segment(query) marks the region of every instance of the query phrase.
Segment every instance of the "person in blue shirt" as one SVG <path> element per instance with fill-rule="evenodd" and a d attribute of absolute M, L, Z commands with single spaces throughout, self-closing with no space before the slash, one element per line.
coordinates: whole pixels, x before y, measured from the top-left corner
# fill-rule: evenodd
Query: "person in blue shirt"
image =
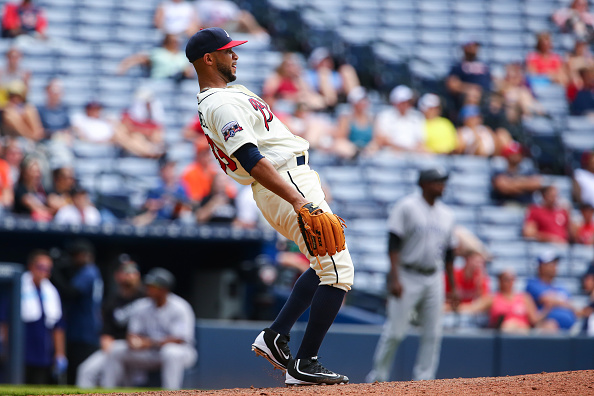
<path fill-rule="evenodd" d="M 559 257 L 556 252 L 546 250 L 541 253 L 538 258 L 538 270 L 537 277 L 529 280 L 526 287 L 526 291 L 532 296 L 539 310 L 547 312 L 542 328 L 543 327 L 549 330 L 554 330 L 558 329 L 567 330 L 571 328 L 576 321 L 576 310 L 572 305 L 570 301 L 570 294 L 565 288 L 554 285 L 554 280 L 556 276 Z"/>
<path fill-rule="evenodd" d="M 62 97 L 63 89 L 61 81 L 57 79 L 51 79 L 46 87 L 46 93 L 47 97 L 46 104 L 38 106 L 38 110 L 41 122 L 45 132 L 44 138 L 48 139 L 55 137 L 60 137 L 67 142 L 72 141 L 71 124 L 68 110 L 62 102 Z"/>
<path fill-rule="evenodd" d="M 55 382 L 66 370 L 68 362 L 65 356 L 65 340 L 61 301 L 57 290 L 49 280 L 49 277 L 53 267 L 53 262 L 48 252 L 41 250 L 35 250 L 29 254 L 27 262 L 27 271 L 21 276 L 21 317 L 23 322 L 24 342 L 25 384 L 50 384 Z M 8 301 L 3 299 L 0 309 L 0 322 L 7 322 Z"/>
<path fill-rule="evenodd" d="M 450 119 L 457 120 L 457 112 L 462 108 L 466 96 L 469 92 L 478 90 L 483 96 L 491 91 L 492 80 L 490 70 L 488 65 L 478 59 L 478 54 L 480 47 L 480 43 L 474 39 L 470 39 L 462 45 L 463 54 L 463 59 L 458 63 L 452 66 L 446 79 L 446 87 L 452 108 L 448 109 Z"/>
<path fill-rule="evenodd" d="M 144 212 L 139 215 L 135 218 L 135 224 L 142 225 L 157 221 L 161 221 L 174 220 L 182 218 L 186 215 L 191 216 L 191 209 L 189 203 L 189 199 L 185 188 L 176 174 L 175 169 L 176 163 L 166 157 L 160 158 L 160 172 L 161 180 L 158 187 L 149 190 L 146 201 L 144 205 Z"/>
<path fill-rule="evenodd" d="M 102 326 L 101 311 L 103 292 L 103 283 L 100 272 L 94 262 L 94 247 L 90 242 L 84 239 L 79 239 L 70 243 L 68 250 L 70 261 L 70 265 L 55 273 L 54 280 L 63 298 L 64 312 L 66 328 L 67 357 L 69 362 L 67 377 L 68 384 L 75 384 L 77 367 L 89 356 L 99 348 L 99 339 Z"/>

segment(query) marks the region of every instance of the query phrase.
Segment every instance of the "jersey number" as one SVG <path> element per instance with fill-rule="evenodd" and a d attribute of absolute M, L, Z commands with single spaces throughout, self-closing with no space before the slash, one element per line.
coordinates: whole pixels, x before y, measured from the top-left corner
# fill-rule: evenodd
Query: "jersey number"
<path fill-rule="evenodd" d="M 209 136 L 205 134 L 207 140 L 215 157 L 218 161 L 221 167 L 226 174 L 228 167 L 233 173 L 237 168 L 237 164 L 218 147 L 212 140 Z"/>
<path fill-rule="evenodd" d="M 249 101 L 252 105 L 255 111 L 260 111 L 264 119 L 264 124 L 268 132 L 269 130 L 269 125 L 268 123 L 272 121 L 274 116 L 267 105 L 254 98 L 249 99 Z"/>

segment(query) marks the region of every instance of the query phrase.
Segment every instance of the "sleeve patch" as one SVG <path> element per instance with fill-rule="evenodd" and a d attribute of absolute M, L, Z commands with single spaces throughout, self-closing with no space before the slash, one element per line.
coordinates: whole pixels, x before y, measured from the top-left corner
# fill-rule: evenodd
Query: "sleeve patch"
<path fill-rule="evenodd" d="M 221 132 L 225 141 L 229 141 L 227 140 L 232 137 L 237 133 L 243 130 L 243 129 L 239 124 L 237 121 L 231 121 L 224 125 Z"/>

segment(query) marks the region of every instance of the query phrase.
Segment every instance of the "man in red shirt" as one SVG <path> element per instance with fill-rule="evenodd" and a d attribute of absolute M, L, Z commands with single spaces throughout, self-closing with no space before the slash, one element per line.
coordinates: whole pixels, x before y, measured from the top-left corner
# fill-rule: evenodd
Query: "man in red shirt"
<path fill-rule="evenodd" d="M 542 205 L 530 205 L 523 227 L 523 234 L 525 238 L 535 239 L 540 242 L 568 243 L 570 238 L 571 219 L 567 209 L 559 205 L 558 198 L 558 189 L 554 186 L 546 186 L 541 189 L 542 199 Z"/>
<path fill-rule="evenodd" d="M 465 255 L 465 263 L 463 267 L 454 269 L 454 279 L 461 303 L 468 303 L 473 301 L 482 296 L 487 295 L 490 291 L 490 285 L 489 278 L 485 271 L 485 259 L 482 254 L 472 250 Z M 449 283 L 445 280 L 446 290 L 446 296 L 449 295 L 450 289 Z M 446 310 L 449 306 L 449 301 L 446 301 Z"/>
<path fill-rule="evenodd" d="M 12 38 L 24 34 L 34 36 L 45 37 L 45 31 L 47 27 L 47 21 L 41 8 L 33 4 L 33 0 L 24 0 L 19 4 L 7 3 L 4 8 L 2 18 L 2 36 Z"/>

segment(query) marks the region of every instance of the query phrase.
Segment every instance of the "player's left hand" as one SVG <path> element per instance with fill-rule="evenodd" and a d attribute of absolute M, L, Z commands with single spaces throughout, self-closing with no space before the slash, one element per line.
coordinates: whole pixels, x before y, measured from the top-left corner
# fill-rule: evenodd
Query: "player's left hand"
<path fill-rule="evenodd" d="M 68 361 L 66 357 L 62 355 L 60 355 L 55 357 L 55 361 L 53 371 L 54 377 L 58 377 L 64 373 L 65 373 L 68 367 Z"/>
<path fill-rule="evenodd" d="M 450 291 L 447 296 L 453 311 L 457 313 L 460 303 L 460 296 L 457 290 L 455 289 L 451 291 Z"/>
<path fill-rule="evenodd" d="M 324 256 L 327 254 L 331 256 L 345 249 L 346 248 L 345 241 L 344 229 L 346 225 L 343 219 L 333 213 L 325 212 L 318 206 L 310 202 L 301 207 L 297 215 L 300 229 L 310 255 L 315 256 Z"/>

